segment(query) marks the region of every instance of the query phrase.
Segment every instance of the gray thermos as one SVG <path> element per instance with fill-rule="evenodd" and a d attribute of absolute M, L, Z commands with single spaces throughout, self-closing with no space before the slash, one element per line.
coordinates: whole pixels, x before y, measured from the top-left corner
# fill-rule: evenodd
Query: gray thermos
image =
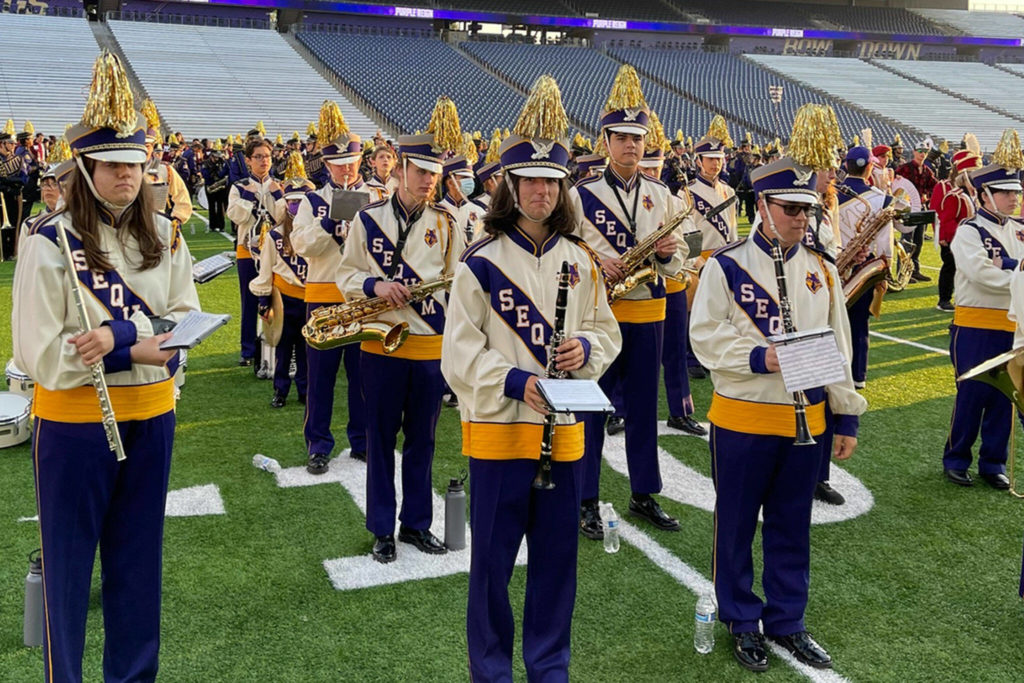
<path fill-rule="evenodd" d="M 41 550 L 36 550 L 29 554 L 30 563 L 28 575 L 25 580 L 25 600 L 23 634 L 25 647 L 37 647 L 42 645 L 44 612 L 43 604 L 42 567 L 40 556 Z"/>
<path fill-rule="evenodd" d="M 451 478 L 445 497 L 445 546 L 450 550 L 460 550 L 466 548 L 466 496 L 464 488 L 465 474 L 460 478 Z"/>

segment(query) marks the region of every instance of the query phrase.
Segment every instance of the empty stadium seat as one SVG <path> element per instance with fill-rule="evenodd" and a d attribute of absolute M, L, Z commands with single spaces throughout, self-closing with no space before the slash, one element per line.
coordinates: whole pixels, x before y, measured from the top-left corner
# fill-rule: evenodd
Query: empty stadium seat
<path fill-rule="evenodd" d="M 1024 20 L 1013 14 L 1002 12 L 993 12 L 958 10 L 926 9 L 922 8 L 910 10 L 935 23 L 943 24 L 954 28 L 970 36 L 987 37 L 1020 38 L 1024 33 Z"/>
<path fill-rule="evenodd" d="M 966 99 L 973 99 L 1008 112 L 1018 117 L 1022 116 L 1021 104 L 1024 100 L 1021 96 L 1021 92 L 1024 88 L 1024 82 L 1021 78 L 979 62 L 961 62 L 954 64 L 931 61 L 891 60 L 875 60 L 878 62 L 907 75 L 953 92 Z"/>

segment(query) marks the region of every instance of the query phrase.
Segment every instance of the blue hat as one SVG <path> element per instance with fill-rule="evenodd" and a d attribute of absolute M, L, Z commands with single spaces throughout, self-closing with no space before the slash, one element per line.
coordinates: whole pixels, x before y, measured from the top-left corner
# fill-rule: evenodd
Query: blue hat
<path fill-rule="evenodd" d="M 501 166 L 500 162 L 491 162 L 483 165 L 478 168 L 476 174 L 481 184 L 485 182 L 497 173 L 501 171 Z"/>
<path fill-rule="evenodd" d="M 656 167 L 664 163 L 665 154 L 664 150 L 659 148 L 645 151 L 643 158 L 639 163 L 640 166 L 650 168 Z"/>
<path fill-rule="evenodd" d="M 772 197 L 792 202 L 818 204 L 819 196 L 815 189 L 816 179 L 814 171 L 809 167 L 797 165 L 790 156 L 778 160 L 762 166 L 750 172 L 753 189 L 759 197 Z"/>
<path fill-rule="evenodd" d="M 589 174 L 593 170 L 600 169 L 602 172 L 607 165 L 607 160 L 603 155 L 597 154 L 590 154 L 577 157 L 577 164 L 578 174 L 583 177 Z"/>
<path fill-rule="evenodd" d="M 600 126 L 603 132 L 615 132 L 638 135 L 644 135 L 648 133 L 650 124 L 649 111 L 646 107 L 637 107 L 621 109 L 609 112 L 603 115 L 600 121 Z"/>
<path fill-rule="evenodd" d="M 600 121 L 601 133 L 614 132 L 645 136 L 650 130 L 650 112 L 642 92 L 642 87 L 636 69 L 628 64 L 623 64 L 619 69 L 614 81 Z"/>
<path fill-rule="evenodd" d="M 347 165 L 356 162 L 361 158 L 362 154 L 361 138 L 356 133 L 348 132 L 339 136 L 326 145 L 322 149 L 322 157 L 325 161 L 334 165 Z"/>
<path fill-rule="evenodd" d="M 970 180 L 975 189 L 979 191 L 985 188 L 992 190 L 1022 191 L 1021 171 L 1017 169 L 1010 169 L 998 164 L 991 164 L 968 173 Z"/>
<path fill-rule="evenodd" d="M 568 175 L 568 164 L 571 156 L 567 134 L 568 121 L 561 100 L 560 88 L 551 76 L 541 75 L 534 84 L 511 135 L 502 142 L 499 150 L 502 169 L 509 173 L 525 177 L 564 178 Z"/>
<path fill-rule="evenodd" d="M 714 158 L 725 158 L 725 146 L 722 140 L 713 136 L 705 136 L 698 141 L 694 148 L 694 154 L 701 156 L 706 156 Z"/>
<path fill-rule="evenodd" d="M 458 175 L 472 177 L 473 173 L 469 166 L 467 159 L 464 155 L 457 155 L 446 160 L 443 165 L 443 177 L 447 177 L 451 175 Z"/>
<path fill-rule="evenodd" d="M 144 163 L 148 155 L 146 149 L 147 120 L 134 109 L 134 101 L 125 71 L 119 59 L 104 49 L 93 66 L 93 77 L 84 113 L 80 122 L 67 131 L 66 136 L 73 154 L 103 161 L 119 163 Z"/>
<path fill-rule="evenodd" d="M 399 136 L 397 140 L 398 151 L 403 160 L 409 160 L 417 166 L 432 173 L 441 174 L 443 167 L 443 158 L 445 151 L 434 147 L 434 134 L 423 134 L 421 135 L 411 135 Z"/>
<path fill-rule="evenodd" d="M 867 167 L 870 161 L 872 155 L 870 150 L 866 147 L 862 146 L 855 146 L 849 149 L 845 157 L 845 161 L 848 165 L 852 163 L 858 168 L 863 169 Z"/>

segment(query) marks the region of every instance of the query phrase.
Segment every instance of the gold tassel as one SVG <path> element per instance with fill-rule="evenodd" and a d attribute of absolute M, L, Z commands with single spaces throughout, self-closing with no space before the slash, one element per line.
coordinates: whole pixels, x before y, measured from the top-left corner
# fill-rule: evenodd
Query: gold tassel
<path fill-rule="evenodd" d="M 264 124 L 262 120 L 259 120 L 256 125 L 255 128 L 263 138 L 266 136 L 266 130 Z"/>
<path fill-rule="evenodd" d="M 300 136 L 298 131 L 296 130 L 297 131 L 293 131 L 293 135 L 291 139 L 296 140 L 300 140 Z"/>
<path fill-rule="evenodd" d="M 61 163 L 72 158 L 71 151 L 66 137 L 62 135 L 56 142 L 51 149 L 49 154 L 46 160 L 48 164 L 52 165 Z"/>
<path fill-rule="evenodd" d="M 974 133 L 966 133 L 963 138 L 965 149 L 980 158 L 981 154 L 980 143 Z"/>
<path fill-rule="evenodd" d="M 479 130 L 475 130 L 472 134 L 472 139 L 475 141 L 482 140 L 482 132 Z"/>
<path fill-rule="evenodd" d="M 280 133 L 276 135 L 275 144 L 280 145 L 284 144 L 283 143 L 283 138 L 281 134 Z"/>
<path fill-rule="evenodd" d="M 748 144 L 752 143 L 752 137 L 750 132 L 746 131 L 744 135 L 744 142 Z"/>
<path fill-rule="evenodd" d="M 302 155 L 299 151 L 294 151 L 290 153 L 284 175 L 285 182 L 299 180 L 307 180 L 307 176 Z M 297 185 L 303 183 L 294 183 Z"/>
<path fill-rule="evenodd" d="M 134 108 L 134 99 L 126 72 L 117 57 L 104 49 L 94 64 L 92 81 L 81 123 L 92 128 L 110 128 L 116 130 L 116 137 L 129 137 L 133 132 L 138 118 Z"/>
<path fill-rule="evenodd" d="M 219 138 L 214 141 L 213 146 L 213 150 L 218 151 L 223 151 L 223 145 L 220 139 Z"/>
<path fill-rule="evenodd" d="M 315 122 L 310 122 L 307 127 L 306 133 L 307 137 L 312 136 L 317 134 L 317 130 Z"/>
<path fill-rule="evenodd" d="M 648 133 L 645 139 L 645 152 L 653 152 L 659 150 L 667 152 L 670 148 L 669 142 L 665 137 L 663 125 L 655 112 L 651 110 L 650 115 L 650 124 Z"/>
<path fill-rule="evenodd" d="M 859 135 L 855 134 L 853 137 L 852 141 L 852 145 L 856 147 L 856 146 L 860 146 L 860 139 Z"/>
<path fill-rule="evenodd" d="M 499 129 L 496 128 L 489 143 L 487 154 L 485 158 L 485 162 L 488 163 L 500 162 L 500 158 L 501 134 Z"/>
<path fill-rule="evenodd" d="M 8 120 L 3 130 L 4 133 L 11 136 L 14 136 L 16 132 L 15 124 L 13 119 L 8 119 Z"/>
<path fill-rule="evenodd" d="M 828 113 L 825 107 L 815 104 L 805 104 L 798 109 L 795 115 L 789 143 L 789 156 L 798 164 L 818 171 L 837 167 L 834 140 L 830 125 Z"/>
<path fill-rule="evenodd" d="M 713 137 L 721 141 L 724 147 L 733 147 L 734 143 L 729 134 L 726 121 L 722 115 L 717 115 L 712 119 L 707 132 L 707 136 Z"/>
<path fill-rule="evenodd" d="M 944 139 L 939 146 L 939 151 L 944 154 L 949 153 L 949 144 L 948 140 Z"/>
<path fill-rule="evenodd" d="M 894 146 L 902 146 L 902 141 L 901 136 L 898 132 L 894 137 Z"/>
<path fill-rule="evenodd" d="M 454 151 L 461 149 L 462 145 L 462 136 L 458 113 L 455 103 L 446 95 L 442 95 L 438 99 L 432 112 L 426 133 L 434 135 L 434 142 L 433 147 L 439 150 Z"/>
<path fill-rule="evenodd" d="M 143 103 L 141 108 L 141 112 L 146 120 L 148 127 L 156 130 L 160 130 L 160 117 L 154 102 L 150 99 L 146 98 Z"/>
<path fill-rule="evenodd" d="M 681 129 L 677 129 L 674 140 L 681 141 L 679 142 L 684 142 L 686 139 Z"/>
<path fill-rule="evenodd" d="M 479 159 L 479 154 L 477 150 L 473 136 L 469 133 L 463 133 L 463 141 L 462 152 L 471 168 L 476 165 L 476 164 Z"/>
<path fill-rule="evenodd" d="M 510 130 L 507 127 L 503 129 L 502 136 L 503 140 L 508 138 L 511 134 Z"/>
<path fill-rule="evenodd" d="M 234 136 L 229 134 L 227 138 L 227 146 L 231 148 L 234 144 L 235 140 Z"/>
<path fill-rule="evenodd" d="M 643 94 L 639 77 L 634 67 L 628 64 L 622 64 L 615 78 L 604 109 L 607 112 L 640 107 L 647 108 L 648 106 Z"/>
<path fill-rule="evenodd" d="M 555 79 L 548 75 L 542 75 L 535 82 L 513 129 L 514 134 L 531 139 L 558 140 L 566 137 L 568 126 L 568 119 L 562 103 L 560 90 Z"/>
<path fill-rule="evenodd" d="M 318 126 L 316 134 L 320 143 L 326 145 L 331 143 L 336 139 L 350 132 L 337 103 L 331 100 L 325 100 L 321 106 Z"/>
<path fill-rule="evenodd" d="M 992 156 L 993 162 L 1009 170 L 1017 170 L 1024 169 L 1024 154 L 1022 154 L 1021 144 L 1018 132 L 1014 129 L 1005 129 L 999 142 Z"/>
<path fill-rule="evenodd" d="M 35 133 L 35 129 L 30 120 L 26 120 L 24 130 L 23 132 L 27 133 L 31 135 Z"/>

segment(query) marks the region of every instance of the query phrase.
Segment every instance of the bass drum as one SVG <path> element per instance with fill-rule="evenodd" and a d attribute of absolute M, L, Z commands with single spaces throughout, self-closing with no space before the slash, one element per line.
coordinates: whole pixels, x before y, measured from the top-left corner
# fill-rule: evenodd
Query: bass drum
<path fill-rule="evenodd" d="M 22 395 L 11 392 L 0 392 L 0 448 L 5 448 L 15 446 L 27 441 L 30 436 L 30 401 Z"/>
<path fill-rule="evenodd" d="M 33 399 L 35 382 L 26 374 L 17 367 L 13 359 L 11 359 L 6 366 L 5 372 L 7 384 L 10 392 L 21 395 L 30 401 Z"/>

